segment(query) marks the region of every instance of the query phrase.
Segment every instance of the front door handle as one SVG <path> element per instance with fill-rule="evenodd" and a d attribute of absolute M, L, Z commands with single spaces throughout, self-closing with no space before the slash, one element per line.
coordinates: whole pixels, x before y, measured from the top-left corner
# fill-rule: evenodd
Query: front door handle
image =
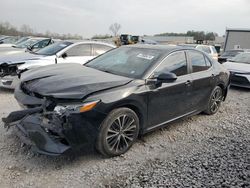
<path fill-rule="evenodd" d="M 192 82 L 191 80 L 187 80 L 185 84 L 185 85 L 189 86 L 193 83 Z"/>

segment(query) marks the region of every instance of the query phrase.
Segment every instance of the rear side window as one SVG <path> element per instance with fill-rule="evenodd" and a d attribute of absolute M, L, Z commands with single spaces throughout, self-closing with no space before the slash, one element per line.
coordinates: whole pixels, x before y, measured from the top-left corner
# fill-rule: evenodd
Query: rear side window
<path fill-rule="evenodd" d="M 187 64 L 186 57 L 184 51 L 179 51 L 181 52 L 174 52 L 174 53 L 169 55 L 160 65 L 161 66 L 157 67 L 156 71 L 158 72 L 162 71 L 161 72 L 167 71 L 165 72 L 170 72 L 174 73 L 178 76 L 186 75 L 188 73 L 187 70 Z"/>
<path fill-rule="evenodd" d="M 193 51 L 189 51 L 188 53 L 190 61 L 191 61 L 192 68 L 193 72 L 198 72 L 207 70 L 212 65 L 208 66 L 206 62 L 203 54 L 199 52 Z"/>
<path fill-rule="evenodd" d="M 80 44 L 78 45 L 77 45 L 73 47 L 66 51 L 68 57 L 69 56 L 91 56 L 91 48 L 90 44 Z"/>
<path fill-rule="evenodd" d="M 93 55 L 96 56 L 100 55 L 111 49 L 113 49 L 109 46 L 97 44 L 92 44 L 93 50 Z"/>

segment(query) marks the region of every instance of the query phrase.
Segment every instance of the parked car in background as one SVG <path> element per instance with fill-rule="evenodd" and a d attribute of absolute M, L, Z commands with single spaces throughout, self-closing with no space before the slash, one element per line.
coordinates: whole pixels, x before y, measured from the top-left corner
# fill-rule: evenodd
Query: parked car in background
<path fill-rule="evenodd" d="M 205 52 L 211 56 L 214 60 L 218 61 L 218 54 L 214 46 L 210 45 L 194 44 L 182 44 L 179 46 L 192 47 L 190 48 L 195 48 L 204 52 Z"/>
<path fill-rule="evenodd" d="M 54 39 L 48 38 L 42 38 L 38 37 L 34 38 L 33 37 L 23 42 L 17 44 L 10 47 L 0 48 L 0 56 L 6 55 L 22 53 L 26 51 L 35 51 L 39 49 L 43 48 L 53 43 L 54 43 Z"/>
<path fill-rule="evenodd" d="M 218 57 L 218 62 L 222 63 L 226 62 L 226 61 L 231 59 L 237 55 L 242 52 L 246 52 L 250 50 L 244 49 L 231 49 L 233 50 L 229 50 L 222 53 L 221 56 Z"/>
<path fill-rule="evenodd" d="M 0 44 L 0 48 L 2 48 L 11 47 L 19 44 L 29 39 L 31 37 L 21 37 L 21 38 L 17 40 L 14 44 L 12 43 L 6 43 Z"/>
<path fill-rule="evenodd" d="M 231 76 L 231 85 L 240 87 L 249 88 L 250 88 L 250 52 L 242 52 L 223 64 L 230 72 Z"/>
<path fill-rule="evenodd" d="M 59 155 L 73 149 L 89 143 L 96 147 L 99 152 L 106 156 L 115 156 L 126 153 L 140 135 L 164 126 L 168 123 L 180 118 L 204 112 L 211 115 L 217 112 L 222 102 L 226 98 L 229 82 L 229 72 L 220 64 L 205 53 L 194 49 L 163 45 L 128 45 L 110 51 L 92 60 L 83 66 L 76 64 L 65 64 L 46 66 L 24 72 L 21 77 L 21 82 L 15 90 L 15 97 L 19 103 L 25 110 L 13 112 L 6 118 L 2 118 L 6 127 L 12 127 L 16 129 L 21 139 L 28 144 L 32 143 L 32 148 L 37 152 L 50 155 Z"/>
<path fill-rule="evenodd" d="M 18 40 L 18 37 L 16 36 L 2 36 L 4 37 L 0 37 L 0 47 L 2 43 L 3 44 L 10 44 L 8 43 L 13 44 Z"/>
<path fill-rule="evenodd" d="M 35 52 L 18 54 L 9 55 L 0 57 L 0 79 L 1 77 L 0 87 L 5 87 L 13 90 L 19 81 L 18 74 L 35 67 L 50 65 L 54 64 L 69 63 L 78 63 L 83 65 L 88 61 L 101 54 L 116 47 L 114 45 L 100 42 L 90 41 L 61 41 L 46 47 Z"/>

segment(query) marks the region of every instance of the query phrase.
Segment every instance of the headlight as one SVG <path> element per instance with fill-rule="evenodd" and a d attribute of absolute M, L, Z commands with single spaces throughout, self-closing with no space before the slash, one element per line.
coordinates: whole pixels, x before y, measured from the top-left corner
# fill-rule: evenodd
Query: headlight
<path fill-rule="evenodd" d="M 54 111 L 59 114 L 62 114 L 66 112 L 66 111 L 77 112 L 86 112 L 91 110 L 101 101 L 99 100 L 95 101 L 94 101 L 81 104 L 68 105 L 62 106 L 64 105 L 59 105 L 54 108 Z"/>

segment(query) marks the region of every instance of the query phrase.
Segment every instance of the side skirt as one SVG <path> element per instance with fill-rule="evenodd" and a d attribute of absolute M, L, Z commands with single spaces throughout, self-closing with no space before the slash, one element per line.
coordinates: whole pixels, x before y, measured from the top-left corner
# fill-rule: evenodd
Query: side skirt
<path fill-rule="evenodd" d="M 161 123 L 150 127 L 146 129 L 143 133 L 144 134 L 157 129 L 167 126 L 167 124 L 174 121 L 184 117 L 188 117 L 191 116 L 196 115 L 202 112 L 202 109 L 201 111 L 199 110 L 196 110 L 192 111 L 177 117 Z"/>

